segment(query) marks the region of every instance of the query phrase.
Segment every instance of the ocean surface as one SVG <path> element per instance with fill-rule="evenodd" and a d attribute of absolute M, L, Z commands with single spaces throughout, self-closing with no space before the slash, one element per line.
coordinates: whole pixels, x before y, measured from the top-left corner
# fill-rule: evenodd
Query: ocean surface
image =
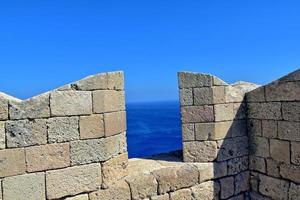
<path fill-rule="evenodd" d="M 126 105 L 127 117 L 127 139 L 129 158 L 142 157 L 149 156 L 154 154 L 167 152 L 175 150 L 182 149 L 181 138 L 180 111 L 179 102 L 173 101 L 175 102 L 158 102 L 136 103 L 129 103 Z"/>

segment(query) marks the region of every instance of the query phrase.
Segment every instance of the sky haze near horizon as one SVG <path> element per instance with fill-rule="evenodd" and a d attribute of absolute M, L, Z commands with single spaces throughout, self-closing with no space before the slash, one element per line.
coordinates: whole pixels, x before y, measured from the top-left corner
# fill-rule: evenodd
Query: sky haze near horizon
<path fill-rule="evenodd" d="M 96 73 L 120 70 L 125 72 L 126 97 L 128 102 L 174 100 L 178 100 L 177 71 L 192 71 L 213 74 L 230 83 L 241 80 L 262 84 L 267 83 L 299 68 L 300 64 L 300 2 L 294 1 L 255 0 L 251 1 L 240 1 L 236 0 L 224 1 L 204 1 L 190 0 L 186 1 L 168 0 L 139 1 L 135 0 L 121 1 L 57 1 L 19 1 L 4 1 L 0 3 L 0 66 L 1 72 L 0 91 L 22 99 L 28 98 Z"/>

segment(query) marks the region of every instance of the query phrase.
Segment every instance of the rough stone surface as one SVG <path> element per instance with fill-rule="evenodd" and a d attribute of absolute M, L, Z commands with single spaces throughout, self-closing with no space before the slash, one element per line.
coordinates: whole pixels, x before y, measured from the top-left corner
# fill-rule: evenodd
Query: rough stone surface
<path fill-rule="evenodd" d="M 270 155 L 274 160 L 283 162 L 288 163 L 290 163 L 290 143 L 286 141 L 271 139 L 270 142 Z"/>
<path fill-rule="evenodd" d="M 112 112 L 115 111 L 125 110 L 125 95 L 124 91 L 106 90 L 99 90 L 93 92 L 93 112 L 96 113 Z"/>
<path fill-rule="evenodd" d="M 277 126 L 277 121 L 269 120 L 263 120 L 262 123 L 262 136 L 268 138 L 277 138 L 277 134 L 278 128 L 277 130 L 278 124 Z"/>
<path fill-rule="evenodd" d="M 289 200 L 298 200 L 300 196 L 300 185 L 297 185 L 293 183 L 291 183 L 289 190 Z"/>
<path fill-rule="evenodd" d="M 80 126 L 80 138 L 83 139 L 99 138 L 104 136 L 104 124 L 103 115 L 93 115 L 89 116 L 84 116 L 80 117 L 80 123 L 79 128 Z"/>
<path fill-rule="evenodd" d="M 77 117 L 54 117 L 56 118 L 52 118 L 48 119 L 47 123 L 48 127 L 48 140 L 50 143 L 57 142 L 65 142 L 79 139 L 79 130 L 78 132 L 79 126 L 79 118 Z"/>
<path fill-rule="evenodd" d="M 248 114 L 249 118 L 258 119 L 267 119 L 280 120 L 281 118 L 281 103 L 279 102 L 271 102 L 267 103 L 248 103 Z"/>
<path fill-rule="evenodd" d="M 7 120 L 8 118 L 8 100 L 2 96 L 0 96 L 0 120 Z M 0 95 L 2 95 L 1 92 Z"/>
<path fill-rule="evenodd" d="M 181 108 L 182 122 L 184 123 L 203 122 L 210 122 L 214 121 L 214 119 L 213 106 L 191 106 L 187 107 L 183 107 Z"/>
<path fill-rule="evenodd" d="M 218 183 L 216 182 L 211 181 L 207 181 L 207 182 L 202 183 L 191 188 L 193 193 L 193 195 L 195 198 L 195 200 L 207 200 L 218 199 L 218 194 L 220 190 L 220 187 Z"/>
<path fill-rule="evenodd" d="M 153 175 L 145 174 L 141 174 L 138 176 L 130 176 L 126 178 L 126 180 L 128 183 L 130 187 L 131 195 L 133 200 L 137 200 L 146 198 L 152 196 L 157 195 L 157 182 L 154 176 Z"/>
<path fill-rule="evenodd" d="M 247 93 L 246 96 L 247 102 L 264 102 L 265 100 L 265 96 L 264 87 L 260 87 L 256 89 L 251 91 L 252 92 Z"/>
<path fill-rule="evenodd" d="M 46 173 L 46 182 L 47 198 L 52 199 L 63 198 L 61 197 L 75 195 L 80 193 L 93 191 L 99 189 L 101 185 L 101 168 L 100 164 L 91 164 L 88 165 L 72 167 L 64 169 L 48 171 Z"/>
<path fill-rule="evenodd" d="M 11 177 L 8 177 L 3 180 L 3 199 L 6 200 L 22 200 L 26 199 L 35 200 L 44 200 L 45 198 L 45 174 L 43 173 L 36 173 L 32 174 L 28 174 Z"/>
<path fill-rule="evenodd" d="M 174 192 L 170 193 L 170 200 L 192 200 L 194 199 L 192 195 L 192 193 L 190 189 L 180 189 L 182 190 L 178 190 Z"/>
<path fill-rule="evenodd" d="M 228 160 L 228 175 L 232 175 L 241 173 L 243 171 L 247 170 L 248 168 L 249 163 L 248 158 L 248 156 L 242 156 L 244 157 L 239 157 Z"/>
<path fill-rule="evenodd" d="M 287 199 L 288 189 L 289 185 L 286 181 L 262 175 L 260 175 L 260 181 L 259 190 L 262 194 L 270 197 L 274 199 L 283 199 L 281 200 Z"/>
<path fill-rule="evenodd" d="M 225 162 L 211 162 L 207 163 L 194 163 L 193 166 L 197 167 L 200 176 L 199 178 L 199 182 L 201 183 L 212 179 L 217 178 L 223 177 L 227 175 L 227 163 Z"/>
<path fill-rule="evenodd" d="M 114 72 L 111 72 L 107 73 L 108 84 L 108 88 L 110 89 L 119 90 L 124 90 L 124 75 L 122 71 L 118 71 Z"/>
<path fill-rule="evenodd" d="M 229 198 L 229 197 L 234 195 L 234 177 L 230 176 L 231 177 L 228 177 L 220 179 L 221 195 L 220 195 L 222 199 L 224 199 Z"/>
<path fill-rule="evenodd" d="M 300 102 L 283 102 L 282 105 L 282 109 L 283 119 L 285 120 L 292 121 L 296 121 L 300 122 Z"/>
<path fill-rule="evenodd" d="M 300 165 L 300 142 L 291 142 L 291 162 L 296 165 Z"/>
<path fill-rule="evenodd" d="M 211 86 L 212 84 L 212 78 L 210 75 L 204 74 L 195 73 L 189 72 L 180 72 L 178 73 L 179 83 L 179 88 L 191 88 L 196 87 Z"/>
<path fill-rule="evenodd" d="M 192 89 L 180 89 L 179 92 L 180 99 L 180 103 L 182 106 L 193 105 L 193 93 Z"/>
<path fill-rule="evenodd" d="M 119 182 L 118 182 L 107 189 L 103 190 L 102 189 L 95 192 L 90 193 L 89 196 L 90 200 L 127 200 L 131 200 L 131 198 L 130 189 L 128 185 L 125 181 L 121 181 Z"/>
<path fill-rule="evenodd" d="M 25 160 L 25 156 L 24 149 L 23 149 L 17 148 L 19 149 L 10 149 L 0 150 L 0 177 L 4 177 L 16 175 L 25 173 L 26 169 Z"/>
<path fill-rule="evenodd" d="M 105 135 L 106 137 L 118 134 L 125 131 L 126 129 L 126 112 L 124 111 L 120 111 L 122 112 L 105 113 L 104 115 L 104 119 Z"/>
<path fill-rule="evenodd" d="M 169 200 L 169 194 L 166 194 L 162 195 L 151 197 L 151 200 Z"/>
<path fill-rule="evenodd" d="M 195 125 L 193 124 L 182 124 L 182 140 L 185 141 L 194 141 L 195 139 Z"/>
<path fill-rule="evenodd" d="M 250 176 L 249 171 L 246 171 L 241 173 L 237 175 L 236 174 L 235 181 L 235 194 L 239 194 L 239 193 L 248 191 L 250 188 L 249 182 L 250 180 Z"/>
<path fill-rule="evenodd" d="M 46 93 L 36 97 L 34 97 L 30 99 L 22 101 L 10 101 L 9 106 L 9 113 L 10 119 L 22 119 L 31 118 L 29 119 L 41 118 L 50 117 L 49 97 L 49 93 Z"/>
<path fill-rule="evenodd" d="M 231 138 L 218 141 L 218 145 L 219 149 L 217 161 L 222 161 L 237 157 L 248 155 L 248 138 L 246 137 L 238 137 L 236 138 Z"/>
<path fill-rule="evenodd" d="M 81 194 L 83 195 L 79 195 L 72 197 L 65 198 L 64 200 L 89 200 L 88 194 Z"/>
<path fill-rule="evenodd" d="M 296 183 L 300 184 L 300 166 L 290 165 L 286 164 L 282 164 L 281 166 L 280 164 L 280 175 L 284 178 L 295 182 Z"/>
<path fill-rule="evenodd" d="M 6 127 L 7 135 L 6 134 L 7 142 L 7 146 L 10 147 L 23 147 L 40 144 L 46 144 L 47 142 L 47 131 L 46 120 L 42 119 L 37 119 L 32 121 L 26 120 L 13 121 L 9 121 L 6 123 Z"/>
<path fill-rule="evenodd" d="M 6 145 L 5 142 L 6 144 L 5 140 L 6 142 L 5 131 L 5 124 L 4 122 L 0 122 L 0 150 L 5 148 Z"/>
<path fill-rule="evenodd" d="M 264 173 L 266 173 L 266 163 L 264 158 L 254 156 L 250 156 L 249 159 L 249 169 L 251 170 L 258 171 Z"/>
<path fill-rule="evenodd" d="M 50 98 L 51 116 L 65 116 L 80 115 L 84 115 L 91 114 L 92 112 L 92 97 L 91 92 L 87 91 L 55 91 L 50 94 Z"/>
<path fill-rule="evenodd" d="M 257 156 L 263 157 L 266 158 L 270 156 L 269 142 L 267 138 L 259 137 L 254 137 L 252 138 L 251 139 L 251 143 L 250 150 L 251 148 L 251 153 Z"/>
<path fill-rule="evenodd" d="M 69 144 L 65 143 L 66 144 L 51 144 L 39 146 L 36 146 L 25 148 L 26 159 L 27 171 L 30 172 L 40 171 L 59 168 L 63 168 L 69 166 L 70 164 L 70 153 Z"/>
<path fill-rule="evenodd" d="M 219 103 L 224 103 L 225 101 L 225 91 L 224 87 L 220 86 L 216 87 L 211 87 L 195 88 L 193 89 L 194 101 L 194 105 L 207 105 Z"/>
<path fill-rule="evenodd" d="M 233 104 L 216 104 L 218 105 L 214 105 L 215 119 L 215 121 L 225 121 L 232 120 L 234 119 L 233 108 Z"/>
<path fill-rule="evenodd" d="M 278 161 L 276 161 L 272 159 L 268 159 L 266 160 L 267 166 L 267 171 L 266 169 L 267 174 L 273 177 L 275 177 L 280 178 L 280 174 L 279 170 L 280 162 Z"/>
<path fill-rule="evenodd" d="M 278 121 L 278 138 L 281 139 L 293 141 L 299 141 L 300 143 L 300 133 L 299 135 L 300 129 L 300 122 L 294 122 L 282 121 Z"/>
<path fill-rule="evenodd" d="M 289 101 L 300 100 L 300 86 L 299 82 L 275 82 L 275 83 L 268 85 L 265 87 L 266 95 L 266 100 L 269 101 Z"/>
<path fill-rule="evenodd" d="M 262 136 L 262 124 L 261 120 L 253 119 L 249 119 L 246 121 L 248 121 L 247 125 L 248 129 L 248 132 L 251 133 L 251 136 Z"/>
<path fill-rule="evenodd" d="M 204 141 L 202 142 L 196 141 L 194 142 L 185 142 L 183 147 L 184 161 L 187 162 L 204 162 L 213 161 L 217 156 L 217 146 L 216 142 L 210 141 Z"/>
<path fill-rule="evenodd" d="M 78 89 L 81 90 L 87 90 L 85 91 L 94 90 L 106 89 L 108 88 L 107 81 L 107 74 L 105 73 L 100 73 L 102 74 L 92 75 L 94 76 L 89 76 L 75 83 L 76 84 Z"/>

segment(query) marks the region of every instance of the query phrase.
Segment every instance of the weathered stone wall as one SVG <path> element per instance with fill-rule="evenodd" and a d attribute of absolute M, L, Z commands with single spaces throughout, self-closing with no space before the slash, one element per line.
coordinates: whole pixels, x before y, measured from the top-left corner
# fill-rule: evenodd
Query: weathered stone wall
<path fill-rule="evenodd" d="M 251 149 L 250 159 L 251 181 L 251 195 L 253 199 L 300 199 L 300 70 L 299 70 L 265 86 L 259 88 L 247 94 L 248 110 L 248 115 L 249 133 L 251 141 L 250 145 Z"/>
<path fill-rule="evenodd" d="M 123 72 L 114 72 L 95 75 L 38 96 L 25 100 L 20 100 L 1 93 L 0 98 L 0 199 L 7 200 L 13 200 L 26 199 L 30 200 L 57 199 L 106 188 L 112 183 L 127 175 L 126 169 L 128 161 L 125 131 L 126 131 L 126 123 Z"/>

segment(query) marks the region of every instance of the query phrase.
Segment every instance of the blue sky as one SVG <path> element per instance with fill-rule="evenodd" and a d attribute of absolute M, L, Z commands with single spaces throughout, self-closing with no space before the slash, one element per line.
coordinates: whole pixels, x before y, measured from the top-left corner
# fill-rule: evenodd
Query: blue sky
<path fill-rule="evenodd" d="M 0 6 L 0 90 L 20 98 L 27 98 L 79 79 L 88 75 L 100 72 L 118 70 L 125 70 L 127 101 L 146 101 L 173 100 L 178 98 L 177 81 L 176 71 L 189 71 L 204 72 L 214 74 L 229 82 L 233 82 L 237 80 L 245 80 L 258 83 L 266 83 L 300 67 L 300 2 L 267 0 L 241 1 L 237 0 L 203 1 L 195 0 L 179 1 L 175 0 L 127 1 L 85 1 L 81 0 L 71 1 L 54 0 L 50 1 L 25 1 L 1 1 Z"/>

